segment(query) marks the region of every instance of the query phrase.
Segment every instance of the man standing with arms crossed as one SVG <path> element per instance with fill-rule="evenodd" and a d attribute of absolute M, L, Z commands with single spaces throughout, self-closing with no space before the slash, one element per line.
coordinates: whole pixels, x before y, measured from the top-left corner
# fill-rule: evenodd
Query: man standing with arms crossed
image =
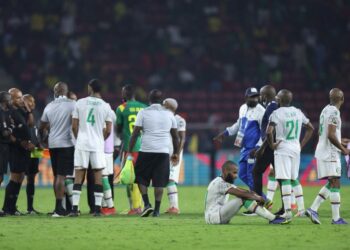
<path fill-rule="evenodd" d="M 122 163 L 124 163 L 126 158 L 126 153 L 128 149 L 129 145 L 130 138 L 134 128 L 134 123 L 135 123 L 138 112 L 146 107 L 146 105 L 142 103 L 135 100 L 134 91 L 132 85 L 125 85 L 122 89 L 123 104 L 119 105 L 116 111 L 117 117 L 117 132 L 123 143 L 122 148 Z M 127 185 L 127 194 L 129 201 L 130 209 L 128 215 L 140 214 L 142 211 L 142 198 L 139 190 L 137 184 Z M 138 153 L 140 149 L 141 143 L 141 136 L 138 136 L 134 146 L 131 151 L 133 158 L 134 165 L 138 157 Z"/>
<path fill-rule="evenodd" d="M 149 95 L 150 106 L 139 112 L 136 119 L 134 130 L 131 136 L 128 152 L 128 157 L 132 157 L 132 150 L 142 129 L 143 133 L 140 152 L 135 167 L 135 173 L 136 177 L 135 181 L 138 185 L 141 192 L 145 207 L 140 217 L 148 217 L 153 211 L 153 217 L 158 217 L 164 188 L 168 184 L 169 178 L 169 167 L 170 163 L 169 156 L 169 145 L 172 139 L 174 152 L 171 158 L 173 165 L 178 165 L 179 145 L 176 120 L 173 114 L 162 106 L 162 93 L 158 90 L 152 90 Z M 148 187 L 151 181 L 154 188 L 155 202 L 155 208 L 153 209 L 149 201 L 148 194 Z M 169 133 L 172 135 L 170 139 Z"/>
<path fill-rule="evenodd" d="M 52 168 L 54 176 L 54 189 L 56 200 L 55 209 L 52 217 L 61 217 L 66 215 L 66 211 L 63 206 L 62 202 L 65 195 L 65 182 L 66 176 L 72 176 L 74 169 L 74 145 L 71 131 L 72 119 L 72 113 L 77 102 L 67 98 L 68 90 L 67 84 L 59 81 L 54 87 L 54 94 L 55 100 L 49 103 L 45 108 L 41 119 L 41 123 L 39 129 L 39 133 L 42 140 L 46 141 L 47 136 L 48 134 L 48 147 L 50 152 Z M 70 178 L 66 181 L 72 181 Z M 43 145 L 46 142 L 42 142 Z"/>
<path fill-rule="evenodd" d="M 321 223 L 318 217 L 318 210 L 321 204 L 329 197 L 330 199 L 332 211 L 332 224 L 348 224 L 345 220 L 340 217 L 340 187 L 341 165 L 341 161 L 340 154 L 349 155 L 350 151 L 342 145 L 342 141 L 348 143 L 349 139 L 341 139 L 341 129 L 342 123 L 339 111 L 344 102 L 344 93 L 339 89 L 335 88 L 330 91 L 329 97 L 331 102 L 322 111 L 320 116 L 319 131 L 319 141 L 316 149 L 315 156 L 317 160 L 317 170 L 319 179 L 328 179 L 328 183 L 320 190 L 311 207 L 307 209 L 306 214 L 314 224 L 321 224 Z"/>
<path fill-rule="evenodd" d="M 78 100 L 75 108 L 73 112 L 72 128 L 76 143 L 74 155 L 75 179 L 73 189 L 73 209 L 69 216 L 74 217 L 78 216 L 78 209 L 81 191 L 86 171 L 89 168 L 89 162 L 94 173 L 95 187 L 94 186 L 95 207 L 94 216 L 99 216 L 101 215 L 100 211 L 102 203 L 103 194 L 102 177 L 102 171 L 105 167 L 104 141 L 111 134 L 112 120 L 110 113 L 111 107 L 102 98 L 100 93 L 102 88 L 101 83 L 96 79 L 92 79 L 88 85 L 88 90 L 89 96 L 85 98 Z"/>

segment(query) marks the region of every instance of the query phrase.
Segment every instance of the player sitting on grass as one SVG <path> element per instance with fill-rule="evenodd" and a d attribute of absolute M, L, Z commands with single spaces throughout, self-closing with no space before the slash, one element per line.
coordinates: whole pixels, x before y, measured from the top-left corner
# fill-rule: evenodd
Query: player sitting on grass
<path fill-rule="evenodd" d="M 226 161 L 222 166 L 222 174 L 211 182 L 208 187 L 207 191 L 205 207 L 205 219 L 207 224 L 228 224 L 233 217 L 237 214 L 242 206 L 249 210 L 266 219 L 269 220 L 270 224 L 284 224 L 288 223 L 288 220 L 275 215 L 270 212 L 265 208 L 263 206 L 265 202 L 264 198 L 256 194 L 255 192 L 246 190 L 236 187 L 233 183 L 237 177 L 238 169 L 237 165 L 231 161 Z M 228 201 L 228 194 L 236 196 L 235 199 Z"/>

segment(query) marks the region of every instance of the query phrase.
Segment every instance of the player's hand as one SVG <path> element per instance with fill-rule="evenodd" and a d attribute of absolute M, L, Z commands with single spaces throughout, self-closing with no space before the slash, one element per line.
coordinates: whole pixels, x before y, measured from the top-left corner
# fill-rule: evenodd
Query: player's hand
<path fill-rule="evenodd" d="M 32 111 L 27 101 L 25 100 L 23 100 L 24 106 L 27 112 L 32 112 Z"/>
<path fill-rule="evenodd" d="M 254 159 L 257 151 L 256 147 L 255 149 L 252 149 L 249 154 L 250 158 L 253 158 Z"/>
<path fill-rule="evenodd" d="M 276 150 L 277 149 L 279 145 L 282 141 L 281 140 L 275 143 L 273 143 L 272 148 L 272 150 Z"/>
<path fill-rule="evenodd" d="M 215 142 L 222 143 L 224 136 L 225 135 L 221 134 L 216 136 L 213 138 L 214 143 Z"/>
<path fill-rule="evenodd" d="M 255 153 L 254 157 L 257 159 L 261 158 L 263 155 L 265 151 L 265 147 L 261 147 L 255 151 Z"/>
<path fill-rule="evenodd" d="M 16 142 L 16 138 L 11 134 L 9 138 L 11 142 L 11 143 L 15 143 Z"/>
<path fill-rule="evenodd" d="M 179 161 L 179 157 L 178 154 L 173 154 L 171 157 L 171 162 L 173 166 L 174 166 L 178 165 Z"/>
<path fill-rule="evenodd" d="M 256 200 L 259 205 L 263 206 L 265 203 L 265 199 L 261 196 L 257 195 L 257 199 Z"/>
<path fill-rule="evenodd" d="M 350 150 L 346 148 L 345 148 L 341 151 L 343 155 L 350 155 Z"/>
<path fill-rule="evenodd" d="M 35 145 L 33 143 L 29 142 L 28 141 L 26 148 L 27 150 L 32 152 L 35 148 Z"/>

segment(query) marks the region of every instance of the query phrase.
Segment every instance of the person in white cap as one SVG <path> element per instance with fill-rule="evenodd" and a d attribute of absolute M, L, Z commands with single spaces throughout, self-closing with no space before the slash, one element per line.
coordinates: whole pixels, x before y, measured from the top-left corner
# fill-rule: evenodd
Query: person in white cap
<path fill-rule="evenodd" d="M 182 162 L 183 150 L 185 142 L 186 134 L 186 122 L 184 118 L 177 114 L 175 114 L 176 110 L 177 110 L 178 104 L 176 100 L 172 98 L 168 98 L 163 101 L 163 106 L 169 110 L 174 113 L 176 121 L 179 140 L 179 160 L 178 164 L 174 165 L 170 162 L 170 167 L 169 182 L 167 186 L 168 197 L 169 201 L 169 207 L 166 212 L 170 214 L 179 214 L 178 193 L 177 187 L 179 179 L 181 163 Z M 173 147 L 171 142 L 170 148 L 171 155 L 173 151 Z"/>

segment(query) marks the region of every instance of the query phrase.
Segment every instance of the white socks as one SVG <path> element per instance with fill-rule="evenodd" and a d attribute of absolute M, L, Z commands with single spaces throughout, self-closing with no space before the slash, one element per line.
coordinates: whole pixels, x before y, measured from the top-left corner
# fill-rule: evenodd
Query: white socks
<path fill-rule="evenodd" d="M 326 200 L 327 200 L 330 194 L 330 187 L 328 182 L 326 185 L 322 187 L 314 201 L 312 205 L 311 204 L 311 209 L 317 212 L 321 204 Z"/>
<path fill-rule="evenodd" d="M 278 183 L 274 177 L 270 177 L 269 175 L 268 179 L 267 188 L 267 193 L 266 197 L 271 201 L 273 200 L 276 189 L 277 189 Z"/>
<path fill-rule="evenodd" d="M 302 187 L 298 180 L 294 180 L 293 182 L 292 180 L 293 191 L 296 201 L 298 207 L 298 211 L 300 212 L 305 210 L 304 204 L 303 191 Z"/>
<path fill-rule="evenodd" d="M 177 187 L 175 182 L 169 182 L 168 186 L 167 184 L 167 188 L 169 203 L 169 207 L 172 208 L 177 208 L 178 210 L 178 194 Z"/>

